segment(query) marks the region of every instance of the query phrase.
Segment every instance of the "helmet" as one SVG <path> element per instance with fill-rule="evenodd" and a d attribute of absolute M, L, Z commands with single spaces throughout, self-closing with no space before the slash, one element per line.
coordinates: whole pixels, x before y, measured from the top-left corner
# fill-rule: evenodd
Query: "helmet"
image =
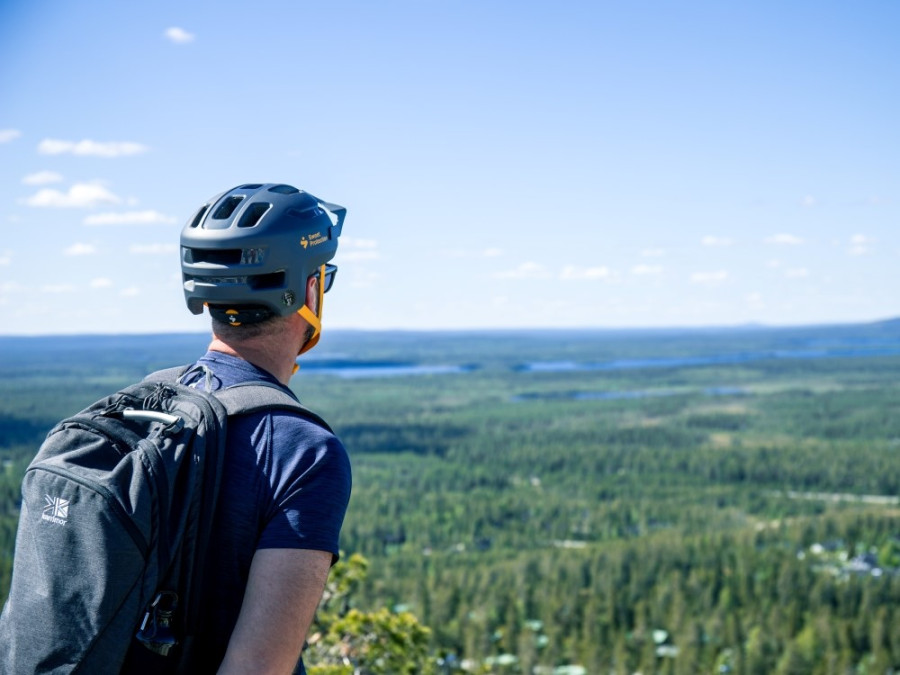
<path fill-rule="evenodd" d="M 298 311 L 305 317 L 306 280 L 334 257 L 346 212 L 343 207 L 327 203 L 289 184 L 243 184 L 211 199 L 186 223 L 181 235 L 181 263 L 185 301 L 192 314 L 202 314 L 204 305 L 252 310 L 244 315 L 264 318 L 273 314 L 285 316 Z"/>

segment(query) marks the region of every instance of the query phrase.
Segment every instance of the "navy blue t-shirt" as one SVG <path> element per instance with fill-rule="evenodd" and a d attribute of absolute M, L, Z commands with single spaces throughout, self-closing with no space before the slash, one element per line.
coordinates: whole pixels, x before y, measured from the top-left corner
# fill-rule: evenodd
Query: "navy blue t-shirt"
<path fill-rule="evenodd" d="M 256 550 L 268 548 L 312 549 L 332 552 L 334 562 L 338 558 L 339 535 L 351 492 L 351 470 L 347 453 L 337 437 L 313 422 L 292 411 L 277 410 L 229 417 L 225 461 L 204 582 L 203 628 L 198 640 L 204 663 L 214 674 L 222 659 L 239 614 L 253 556 Z M 264 381 L 282 385 L 269 373 L 242 359 L 222 353 L 210 351 L 196 363 L 207 368 L 189 373 L 183 382 L 188 385 L 213 391 L 247 381 Z M 301 664 L 296 672 L 305 672 Z"/>

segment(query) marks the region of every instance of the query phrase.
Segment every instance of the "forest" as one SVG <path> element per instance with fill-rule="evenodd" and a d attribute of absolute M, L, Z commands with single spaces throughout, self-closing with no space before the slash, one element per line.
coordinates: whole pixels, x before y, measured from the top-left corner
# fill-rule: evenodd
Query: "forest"
<path fill-rule="evenodd" d="M 353 493 L 342 536 L 342 561 L 334 571 L 337 578 L 365 568 L 338 604 L 323 605 L 321 629 L 340 626 L 349 645 L 352 630 L 398 630 L 412 636 L 403 672 L 569 675 L 602 673 L 881 674 L 900 668 L 900 320 L 868 324 L 810 327 L 619 331 L 393 332 L 337 331 L 325 335 L 291 382 L 304 404 L 326 417 L 346 444 L 354 466 Z M 22 473 L 48 430 L 60 419 L 155 369 L 193 360 L 204 351 L 206 335 L 0 337 L 0 602 L 8 590 Z M 311 638 L 309 667 L 322 658 L 320 673 L 354 672 L 327 668 L 328 652 Z M 402 672 L 381 655 L 358 672 Z M 379 617 L 374 629 L 359 617 Z"/>

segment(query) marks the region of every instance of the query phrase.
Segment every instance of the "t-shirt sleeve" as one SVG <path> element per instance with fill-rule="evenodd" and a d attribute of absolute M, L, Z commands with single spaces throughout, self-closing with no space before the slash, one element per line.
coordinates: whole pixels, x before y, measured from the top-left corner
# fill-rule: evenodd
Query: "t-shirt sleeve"
<path fill-rule="evenodd" d="M 350 497 L 352 477 L 349 459 L 345 448 L 337 437 L 305 419 L 290 416 L 291 420 L 273 419 L 272 445 L 270 457 L 272 500 L 268 518 L 256 548 L 288 548 L 330 551 L 335 562 L 339 554 L 339 535 Z"/>

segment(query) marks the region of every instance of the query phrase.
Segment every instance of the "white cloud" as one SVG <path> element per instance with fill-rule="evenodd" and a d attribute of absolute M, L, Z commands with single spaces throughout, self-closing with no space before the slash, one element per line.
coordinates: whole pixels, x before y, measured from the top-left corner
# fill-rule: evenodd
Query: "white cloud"
<path fill-rule="evenodd" d="M 339 241 L 339 247 L 343 249 L 349 248 L 354 249 L 374 249 L 378 247 L 377 241 L 372 239 L 361 239 L 349 237 L 341 237 Z"/>
<path fill-rule="evenodd" d="M 162 214 L 154 210 L 144 210 L 146 211 L 114 212 L 100 213 L 87 216 L 83 221 L 85 225 L 93 226 L 100 225 L 129 225 L 152 224 L 172 224 L 177 222 L 176 218 Z"/>
<path fill-rule="evenodd" d="M 100 184 L 94 183 L 79 183 L 74 185 L 66 192 L 48 188 L 41 189 L 34 195 L 26 199 L 25 203 L 30 206 L 43 207 L 70 208 L 92 207 L 102 204 L 112 204 L 119 203 L 120 199 Z"/>
<path fill-rule="evenodd" d="M 56 172 L 46 170 L 26 175 L 22 180 L 22 183 L 28 185 L 42 185 L 59 182 L 63 180 L 63 176 Z"/>
<path fill-rule="evenodd" d="M 497 248 L 488 248 L 481 251 L 480 256 L 487 258 L 492 258 L 499 257 L 504 255 L 504 250 Z"/>
<path fill-rule="evenodd" d="M 134 297 L 140 294 L 140 290 L 136 287 L 129 287 L 120 291 L 119 295 L 123 297 Z"/>
<path fill-rule="evenodd" d="M 378 241 L 370 239 L 358 239 L 350 237 L 341 237 L 339 244 L 338 253 L 341 262 L 352 262 L 379 259 Z"/>
<path fill-rule="evenodd" d="M 96 248 L 93 244 L 80 243 L 76 243 L 63 250 L 64 255 L 69 256 L 74 256 L 91 255 L 97 253 Z"/>
<path fill-rule="evenodd" d="M 134 142 L 99 142 L 87 139 L 76 142 L 54 139 L 43 139 L 38 146 L 38 153 L 52 155 L 67 154 L 72 154 L 80 156 L 93 156 L 110 158 L 140 154 L 148 150 L 147 146 Z"/>
<path fill-rule="evenodd" d="M 544 266 L 533 262 L 526 262 L 521 264 L 517 267 L 511 270 L 501 271 L 494 273 L 494 277 L 500 279 L 548 279 L 550 275 Z"/>
<path fill-rule="evenodd" d="M 91 288 L 98 289 L 108 288 L 112 287 L 113 283 L 109 278 L 94 278 L 89 284 Z"/>
<path fill-rule="evenodd" d="M 560 279 L 567 280 L 597 280 L 608 279 L 613 275 L 608 267 L 604 266 L 581 268 L 574 266 L 565 266 L 560 274 Z"/>
<path fill-rule="evenodd" d="M 164 32 L 164 37 L 175 44 L 186 44 L 194 41 L 195 35 L 179 27 L 169 27 Z"/>
<path fill-rule="evenodd" d="M 715 284 L 723 282 L 729 277 L 727 271 L 721 270 L 711 272 L 701 272 L 693 273 L 690 278 L 692 283 L 705 284 Z"/>
<path fill-rule="evenodd" d="M 5 250 L 0 253 L 0 267 L 10 265 L 12 260 L 12 254 L 9 250 Z"/>
<path fill-rule="evenodd" d="M 871 251 L 871 246 L 876 240 L 863 234 L 855 234 L 850 239 L 850 247 L 848 250 L 849 255 L 859 256 L 867 254 Z"/>
<path fill-rule="evenodd" d="M 662 266 L 641 264 L 633 267 L 631 271 L 632 274 L 638 276 L 657 276 L 662 274 L 663 270 Z"/>
<path fill-rule="evenodd" d="M 763 297 L 761 293 L 757 292 L 751 292 L 745 296 L 746 301 L 749 306 L 754 309 L 762 309 L 766 307 Z"/>
<path fill-rule="evenodd" d="M 767 237 L 764 241 L 769 244 L 786 245 L 798 245 L 804 243 L 803 239 L 794 235 L 785 233 L 780 233 Z"/>
<path fill-rule="evenodd" d="M 652 249 L 645 249 L 641 251 L 641 256 L 654 258 L 663 257 L 665 254 L 665 250 L 658 248 L 654 248 Z"/>
<path fill-rule="evenodd" d="M 716 247 L 725 247 L 733 245 L 734 241 L 731 238 L 714 236 L 713 235 L 702 237 L 701 244 L 705 246 Z"/>
<path fill-rule="evenodd" d="M 46 293 L 53 294 L 70 293 L 76 290 L 74 286 L 70 284 L 49 284 L 41 287 L 41 292 Z"/>
<path fill-rule="evenodd" d="M 0 143 L 5 143 L 13 141 L 21 136 L 21 132 L 16 129 L 0 129 Z"/>
<path fill-rule="evenodd" d="M 809 271 L 805 268 L 792 268 L 785 271 L 785 277 L 790 278 L 804 278 L 809 276 Z"/>
<path fill-rule="evenodd" d="M 173 254 L 178 252 L 178 245 L 171 243 L 158 243 L 156 244 L 135 244 L 130 247 L 130 253 L 142 255 Z"/>
<path fill-rule="evenodd" d="M 801 203 L 803 207 L 807 208 L 811 208 L 815 206 L 817 202 L 815 198 L 811 195 L 807 195 L 802 198 Z"/>

